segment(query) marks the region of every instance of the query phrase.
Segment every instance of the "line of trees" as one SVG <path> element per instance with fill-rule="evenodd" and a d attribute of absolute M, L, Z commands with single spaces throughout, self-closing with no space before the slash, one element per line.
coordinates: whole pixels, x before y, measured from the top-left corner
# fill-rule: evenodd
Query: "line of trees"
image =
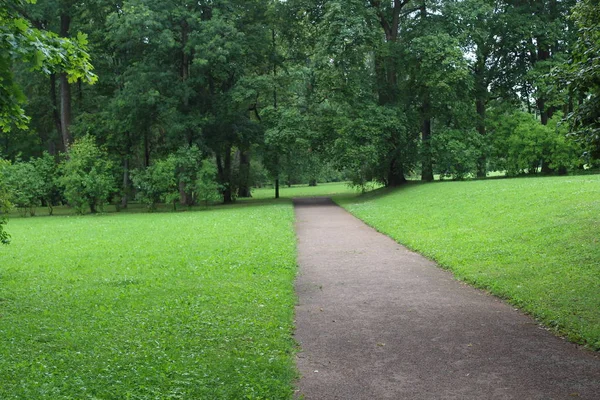
<path fill-rule="evenodd" d="M 257 176 L 268 177 L 276 186 L 299 174 L 313 182 L 332 166 L 360 185 L 373 179 L 391 187 L 402 183 L 413 174 L 428 182 L 437 174 L 457 180 L 469 176 L 485 177 L 490 170 L 505 170 L 510 174 L 559 173 L 599 163 L 599 6 L 592 0 L 387 0 L 204 0 L 189 2 L 182 0 L 48 0 L 36 5 L 30 0 L 5 0 L 0 33 L 2 111 L 0 115 L 0 155 L 17 166 L 32 159 L 69 159 L 75 137 L 87 140 L 104 149 L 113 192 L 119 193 L 122 208 L 142 188 L 168 186 L 167 194 L 147 194 L 146 202 L 175 201 L 188 205 L 197 200 L 196 174 L 212 162 L 220 196 L 225 203 L 250 195 L 250 187 Z M 182 178 L 157 184 L 150 182 L 174 167 Z M 42 38 L 47 48 L 33 48 L 34 38 Z"/>

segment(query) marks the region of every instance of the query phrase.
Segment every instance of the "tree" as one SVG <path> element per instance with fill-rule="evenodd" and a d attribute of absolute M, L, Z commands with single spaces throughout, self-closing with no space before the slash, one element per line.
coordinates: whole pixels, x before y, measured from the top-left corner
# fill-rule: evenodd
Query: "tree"
<path fill-rule="evenodd" d="M 64 195 L 70 205 L 74 207 L 78 213 L 83 213 L 88 206 L 91 213 L 95 213 L 107 202 L 114 189 L 114 178 L 112 172 L 112 163 L 108 158 L 108 153 L 97 146 L 93 137 L 87 135 L 74 141 L 60 167 L 61 176 L 58 181 L 64 189 Z"/>
<path fill-rule="evenodd" d="M 87 39 L 85 35 L 79 33 L 75 39 L 62 38 L 55 34 L 32 27 L 30 22 L 23 16 L 23 10 L 26 3 L 35 3 L 35 0 L 3 0 L 0 10 L 0 130 L 9 131 L 15 127 L 20 129 L 25 128 L 29 120 L 22 107 L 25 101 L 22 91 L 14 78 L 13 69 L 13 64 L 17 62 L 28 63 L 32 69 L 48 74 L 54 69 L 58 69 L 65 74 L 65 79 L 73 82 L 79 79 L 89 83 L 94 83 L 97 78 L 92 72 L 89 55 L 86 51 Z"/>
<path fill-rule="evenodd" d="M 593 158 L 600 159 L 600 31 L 600 2 L 589 0 L 581 0 L 572 10 L 571 19 L 575 24 L 577 31 L 577 38 L 574 44 L 571 59 L 563 68 L 563 75 L 569 88 L 574 94 L 578 95 L 580 100 L 568 117 L 573 133 L 584 145 L 590 151 L 589 155 Z"/>

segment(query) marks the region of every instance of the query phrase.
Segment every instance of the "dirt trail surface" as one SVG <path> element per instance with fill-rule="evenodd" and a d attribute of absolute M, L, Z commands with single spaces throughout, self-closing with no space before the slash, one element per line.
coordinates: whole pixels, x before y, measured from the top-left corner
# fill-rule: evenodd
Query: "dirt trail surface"
<path fill-rule="evenodd" d="M 597 354 L 578 347 L 552 335 L 531 319 L 494 297 L 454 280 L 451 274 L 372 229 L 326 198 L 295 200 L 300 272 L 296 285 L 299 301 L 296 311 L 296 338 L 302 348 L 296 359 L 302 376 L 298 384 L 298 396 L 308 400 L 353 399 L 600 399 L 600 360 Z"/>

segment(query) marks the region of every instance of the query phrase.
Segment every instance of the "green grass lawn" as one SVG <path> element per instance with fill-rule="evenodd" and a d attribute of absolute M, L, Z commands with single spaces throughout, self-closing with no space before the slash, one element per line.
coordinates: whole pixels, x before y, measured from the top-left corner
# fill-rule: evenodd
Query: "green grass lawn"
<path fill-rule="evenodd" d="M 12 237 L 12 244 L 0 248 L 0 399 L 291 399 L 296 374 L 293 357 L 295 346 L 292 336 L 295 296 L 293 286 L 296 270 L 293 210 L 289 202 L 275 204 L 245 205 L 195 212 L 57 217 L 12 218 L 7 227 Z"/>
<path fill-rule="evenodd" d="M 457 277 L 507 299 L 568 338 L 596 350 L 600 350 L 600 175 L 569 177 L 508 179 L 462 182 L 444 182 L 428 184 L 412 184 L 398 190 L 377 192 L 358 198 L 339 198 L 339 202 L 351 212 L 385 234 L 434 260 L 453 271 Z"/>
<path fill-rule="evenodd" d="M 292 187 L 282 186 L 280 188 L 280 197 L 283 198 L 304 197 L 321 196 L 333 196 L 343 194 L 349 195 L 352 194 L 358 194 L 361 190 L 351 186 L 347 183 L 341 182 L 339 183 L 320 183 L 314 187 L 310 187 L 307 185 L 293 185 Z M 252 195 L 254 199 L 269 199 L 274 198 L 275 191 L 274 188 L 256 188 L 252 190 Z"/>

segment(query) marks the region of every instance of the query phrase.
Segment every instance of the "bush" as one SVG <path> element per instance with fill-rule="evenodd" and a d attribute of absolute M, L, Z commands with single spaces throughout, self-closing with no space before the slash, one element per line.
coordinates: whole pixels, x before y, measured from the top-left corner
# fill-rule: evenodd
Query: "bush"
<path fill-rule="evenodd" d="M 577 143 L 566 138 L 567 129 L 558 122 L 563 118 L 558 112 L 546 125 L 542 125 L 535 116 L 525 112 L 514 112 L 514 113 L 497 116 L 493 122 L 490 132 L 492 136 L 494 161 L 498 166 L 506 170 L 508 175 L 518 175 L 526 173 L 536 173 L 544 160 L 552 169 L 564 171 L 578 167 L 582 161 L 580 157 L 581 151 Z"/>
<path fill-rule="evenodd" d="M 217 181 L 217 170 L 215 164 L 210 160 L 203 160 L 201 169 L 198 174 L 198 178 L 195 185 L 196 195 L 199 200 L 204 202 L 207 207 L 209 203 L 219 201 L 221 197 L 222 186 Z"/>
<path fill-rule="evenodd" d="M 47 206 L 49 215 L 53 215 L 53 206 L 56 198 L 60 196 L 57 180 L 57 176 L 58 172 L 55 160 L 53 156 L 46 152 L 42 156 L 42 157 L 31 160 L 32 163 L 40 179 L 39 192 L 42 202 Z"/>
<path fill-rule="evenodd" d="M 52 201 L 57 192 L 56 181 L 56 168 L 54 160 L 47 152 L 40 158 L 35 158 L 28 162 L 18 161 L 11 165 L 6 166 L 4 169 L 5 180 L 9 190 L 11 203 L 18 208 L 25 217 L 28 213 L 33 217 L 35 214 L 36 208 L 44 202 L 48 207 L 50 216 L 52 213 Z"/>
<path fill-rule="evenodd" d="M 137 199 L 146 205 L 150 211 L 155 210 L 157 204 L 162 202 L 167 203 L 175 202 L 179 196 L 178 187 L 178 183 L 176 177 L 176 160 L 174 156 L 169 156 L 167 159 L 157 161 L 145 169 L 132 171 L 132 181 L 137 191 Z"/>
<path fill-rule="evenodd" d="M 32 162 L 18 161 L 4 169 L 6 183 L 9 189 L 11 203 L 18 208 L 24 217 L 28 212 L 31 216 L 35 216 L 35 210 L 41 203 L 43 180 Z"/>
<path fill-rule="evenodd" d="M 94 138 L 88 135 L 75 141 L 70 148 L 60 167 L 61 176 L 58 181 L 64 189 L 64 195 L 71 206 L 75 208 L 78 213 L 83 213 L 88 206 L 93 214 L 103 207 L 114 188 L 114 180 L 112 174 L 112 163 L 108 158 L 107 153 L 96 145 Z"/>

